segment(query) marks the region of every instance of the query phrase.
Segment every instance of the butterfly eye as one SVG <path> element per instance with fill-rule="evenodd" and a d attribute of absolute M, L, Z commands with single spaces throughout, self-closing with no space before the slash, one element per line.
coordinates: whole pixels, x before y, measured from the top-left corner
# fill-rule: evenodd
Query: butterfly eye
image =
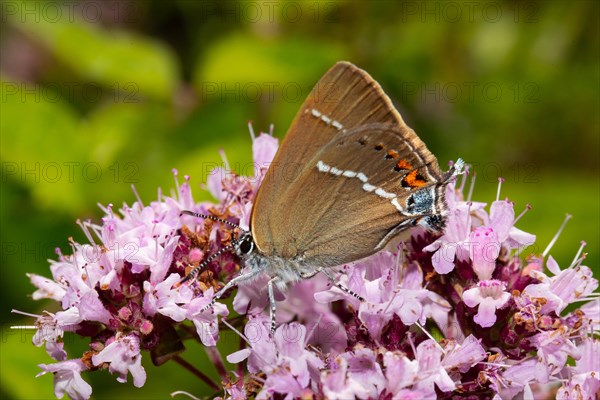
<path fill-rule="evenodd" d="M 253 251 L 254 247 L 254 245 L 253 241 L 251 237 L 246 237 L 240 244 L 239 249 L 242 254 L 248 254 Z"/>

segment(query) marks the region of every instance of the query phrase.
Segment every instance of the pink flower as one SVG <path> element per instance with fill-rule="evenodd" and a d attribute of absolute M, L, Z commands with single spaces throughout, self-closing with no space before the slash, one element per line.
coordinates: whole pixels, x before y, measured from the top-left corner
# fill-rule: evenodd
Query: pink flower
<path fill-rule="evenodd" d="M 418 345 L 415 359 L 419 362 L 418 380 L 413 387 L 418 390 L 428 391 L 431 395 L 435 395 L 433 384 L 435 384 L 441 391 L 446 392 L 454 390 L 456 386 L 454 382 L 448 374 L 442 363 L 442 357 L 443 353 L 440 345 L 432 340 L 427 340 Z"/>
<path fill-rule="evenodd" d="M 385 374 L 387 382 L 386 391 L 392 394 L 398 396 L 400 392 L 413 385 L 418 380 L 419 364 L 416 360 L 411 360 L 403 354 L 398 352 L 386 352 L 384 355 Z"/>
<path fill-rule="evenodd" d="M 64 334 L 64 330 L 57 320 L 54 314 L 48 312 L 44 312 L 44 315 L 40 316 L 39 317 L 36 322 L 37 330 L 32 339 L 34 345 L 39 347 L 48 342 L 55 342 L 61 338 L 62 338 Z"/>
<path fill-rule="evenodd" d="M 306 326 L 309 337 L 305 338 L 312 344 L 327 352 L 334 350 L 339 351 L 343 351 L 347 346 L 347 335 L 346 330 L 340 328 L 342 323 L 338 315 L 333 311 L 328 303 L 322 303 L 315 301 L 315 294 L 327 288 L 330 284 L 329 280 L 323 274 L 319 274 L 311 279 L 301 281 L 292 285 L 286 292 L 282 302 L 278 303 L 277 314 L 279 322 L 285 322 L 298 321 Z"/>
<path fill-rule="evenodd" d="M 66 293 L 65 288 L 60 284 L 50 279 L 40 276 L 36 274 L 26 274 L 30 279 L 31 283 L 38 288 L 32 295 L 33 300 L 45 299 L 46 298 L 55 300 L 60 301 Z"/>
<path fill-rule="evenodd" d="M 541 383 L 543 384 L 548 382 L 549 377 L 547 369 L 535 358 L 530 358 L 510 366 L 497 378 L 497 390 L 500 394 L 502 399 L 511 399 L 525 388 L 532 382 Z"/>
<path fill-rule="evenodd" d="M 544 331 L 532 337 L 531 341 L 538 351 L 538 357 L 540 361 L 548 370 L 549 375 L 559 372 L 564 366 L 569 355 L 576 360 L 580 359 L 581 355 L 577 347 L 569 338 L 569 333 L 564 325 L 558 329 L 549 331 Z"/>
<path fill-rule="evenodd" d="M 264 176 L 278 149 L 278 140 L 271 135 L 262 133 L 256 138 L 253 139 L 253 144 L 252 148 L 253 154 L 253 159 L 255 166 L 255 170 L 256 188 L 260 185 Z"/>
<path fill-rule="evenodd" d="M 585 321 L 592 331 L 596 332 L 600 332 L 600 298 L 591 301 L 587 303 L 580 307 L 580 310 L 584 313 Z"/>
<path fill-rule="evenodd" d="M 490 280 L 486 281 L 480 281 L 476 287 L 466 290 L 461 297 L 466 305 L 473 308 L 479 306 L 478 311 L 473 320 L 482 327 L 486 328 L 492 326 L 496 321 L 496 317 L 495 313 L 497 309 L 502 307 L 510 300 L 511 295 L 505 291 L 506 287 L 504 283 L 498 280 Z"/>
<path fill-rule="evenodd" d="M 535 270 L 531 271 L 531 275 L 543 283 L 533 284 L 525 288 L 524 294 L 530 297 L 543 298 L 547 300 L 542 312 L 546 313 L 553 311 L 559 314 L 570 304 L 574 302 L 583 300 L 598 288 L 598 280 L 593 277 L 593 273 L 589 267 L 580 265 L 582 260 L 579 260 L 565 270 L 561 270 L 557 262 L 549 255 L 547 262 L 547 267 L 554 276 L 550 277 L 539 271 Z"/>
<path fill-rule="evenodd" d="M 376 361 L 377 355 L 372 350 L 363 348 L 344 353 L 336 358 L 334 368 L 330 371 L 326 371 L 322 373 L 323 391 L 326 398 L 356 398 L 361 399 L 378 398 L 380 393 L 386 388 L 386 380 L 380 365 Z"/>
<path fill-rule="evenodd" d="M 423 399 L 485 396 L 509 399 L 520 393 L 527 399 L 540 395 L 555 381 L 563 382 L 558 397 L 592 398 L 599 389 L 598 341 L 593 336 L 600 328 L 600 301 L 593 292 L 599 286 L 590 268 L 582 266 L 581 248 L 573 265 L 562 271 L 548 254 L 558 234 L 543 253 L 521 260 L 519 247 L 531 244 L 535 237 L 516 228 L 516 218 L 512 202 L 495 199 L 487 214 L 484 204 L 462 196 L 467 176 L 458 185 L 450 184 L 445 191 L 449 214 L 443 234 L 416 228 L 410 238 L 370 257 L 329 270 L 335 280 L 364 298 L 364 303 L 338 289 L 322 274 L 291 285 L 285 294 L 276 290 L 278 329 L 270 336 L 265 274 L 250 284 L 232 290 L 233 306 L 238 315 L 227 320 L 217 318 L 228 314 L 226 295 L 206 311 L 216 291 L 239 273 L 243 261 L 233 252 L 225 252 L 207 262 L 209 257 L 232 243 L 239 233 L 226 223 L 180 214 L 184 210 L 211 215 L 247 228 L 257 190 L 277 150 L 277 140 L 270 135 L 253 136 L 254 169 L 247 178 L 232 172 L 223 152 L 223 165 L 209 177 L 206 186 L 218 202 L 194 202 L 189 176 L 181 182 L 175 169 L 175 193 L 145 204 L 140 199 L 115 211 L 111 205 L 101 207 L 105 214 L 100 224 L 78 221 L 87 239 L 87 245 L 71 241 L 72 255 L 58 253 L 58 260 L 51 263 L 51 279 L 29 273 L 36 299 L 52 299 L 60 302 L 61 310 L 40 315 L 24 314 L 37 319 L 34 343 L 59 362 L 41 366 L 43 373 L 55 373 L 55 395 L 89 399 L 92 388 L 80 378 L 90 356 L 93 370 L 107 369 L 124 383 L 131 373 L 135 387 L 145 384 L 146 374 L 141 362 L 143 349 L 164 362 L 181 353 L 183 340 L 192 337 L 202 343 L 221 378 L 220 385 L 198 369 L 194 374 L 217 391 L 222 385 L 227 398 L 338 398 Z M 229 362 L 239 363 L 235 373 L 224 366 L 217 344 L 224 324 L 242 335 L 242 348 L 226 357 Z M 68 360 L 62 337 L 73 333 L 89 338 L 90 350 L 79 359 Z M 595 300 L 563 316 L 559 314 L 571 303 Z M 198 276 L 178 285 L 191 268 L 201 265 Z M 545 258 L 550 275 L 542 273 Z M 195 368 L 178 360 L 186 369 Z"/>
<path fill-rule="evenodd" d="M 36 376 L 38 377 L 49 372 L 54 374 L 54 393 L 56 397 L 60 399 L 66 394 L 72 399 L 82 400 L 89 399 L 92 393 L 92 389 L 90 385 L 82 379 L 81 374 L 86 368 L 81 360 L 77 359 L 67 360 L 52 364 L 40 364 L 39 366 L 43 371 Z"/>
<path fill-rule="evenodd" d="M 117 381 L 122 383 L 127 382 L 127 378 L 128 372 L 132 374 L 134 386 L 139 387 L 143 386 L 146 380 L 146 373 L 141 363 L 140 345 L 138 335 L 130 334 L 132 335 L 121 336 L 120 338 L 116 338 L 97 354 L 92 357 L 93 365 L 98 366 L 104 363 L 109 363 L 109 372 L 118 374 Z"/>
<path fill-rule="evenodd" d="M 213 297 L 213 289 L 211 288 L 204 293 L 203 297 L 196 297 L 186 306 L 185 313 L 186 318 L 190 320 L 194 323 L 198 335 L 202 343 L 206 346 L 215 346 L 217 342 L 219 334 L 218 325 L 218 316 L 226 316 L 229 314 L 226 306 L 220 303 L 215 303 L 213 307 L 205 311 L 202 311 L 206 305 L 210 303 Z"/>
<path fill-rule="evenodd" d="M 491 278 L 496 266 L 496 260 L 500 252 L 500 248 L 501 246 L 496 233 L 492 228 L 478 227 L 470 234 L 470 256 L 472 263 L 472 268 L 477 275 L 480 281 L 485 281 L 491 279 Z"/>
<path fill-rule="evenodd" d="M 83 295 L 76 307 L 79 313 L 79 322 L 86 320 L 100 322 L 107 325 L 109 324 L 112 317 L 111 313 L 107 310 L 99 298 L 97 293 L 95 291 L 91 291 Z"/>
<path fill-rule="evenodd" d="M 571 377 L 558 391 L 556 397 L 558 399 L 592 399 L 597 395 L 600 388 L 600 354 L 600 341 L 592 339 L 585 339 L 579 346 L 578 350 L 580 357 L 576 362 L 575 367 L 568 367 Z"/>
<path fill-rule="evenodd" d="M 441 364 L 447 369 L 457 368 L 461 373 L 465 373 L 472 367 L 479 362 L 485 359 L 487 355 L 485 350 L 478 339 L 474 335 L 470 335 L 463 341 L 462 345 L 454 341 L 447 346 L 445 350 L 446 351 Z"/>
<path fill-rule="evenodd" d="M 446 274 L 452 271 L 455 266 L 455 258 L 462 260 L 466 259 L 468 255 L 468 250 L 467 241 L 469 237 L 471 226 L 471 207 L 463 203 L 458 203 L 455 208 L 450 210 L 447 220 L 444 234 L 441 238 L 424 248 L 425 251 L 433 252 L 432 259 L 432 264 L 438 274 Z"/>
<path fill-rule="evenodd" d="M 166 280 L 160 281 L 154 288 L 150 281 L 145 281 L 143 285 L 145 293 L 143 303 L 143 310 L 146 315 L 151 317 L 158 313 L 166 316 L 177 322 L 183 321 L 186 317 L 186 310 L 180 306 L 191 301 L 193 294 L 187 285 L 174 289 L 173 287 L 182 277 L 177 274 L 171 274 Z"/>
<path fill-rule="evenodd" d="M 250 372 L 257 373 L 262 371 L 268 376 L 261 391 L 256 398 L 271 398 L 274 393 L 286 394 L 286 398 L 290 399 L 300 397 L 308 387 L 317 390 L 316 385 L 311 384 L 311 377 L 318 376 L 318 370 L 324 366 L 323 362 L 312 352 L 306 349 L 306 328 L 298 323 L 285 324 L 276 329 L 274 340 L 269 335 L 267 318 L 255 317 L 245 328 L 245 338 L 250 344 L 250 349 L 244 349 L 229 355 L 226 359 L 232 363 L 238 363 L 248 358 L 248 368 Z"/>
<path fill-rule="evenodd" d="M 515 218 L 513 203 L 505 200 L 491 202 L 489 221 L 486 226 L 493 229 L 496 232 L 499 242 L 505 244 L 508 249 L 513 249 L 534 244 L 536 237 L 515 227 L 514 224 L 519 217 Z"/>

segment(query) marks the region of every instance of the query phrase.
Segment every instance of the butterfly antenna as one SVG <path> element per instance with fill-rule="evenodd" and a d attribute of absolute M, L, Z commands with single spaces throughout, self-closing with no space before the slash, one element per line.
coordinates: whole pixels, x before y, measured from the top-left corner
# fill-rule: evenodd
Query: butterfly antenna
<path fill-rule="evenodd" d="M 223 223 L 235 228 L 242 229 L 240 226 L 231 222 L 211 215 L 198 213 L 187 210 L 185 210 L 180 213 L 180 215 L 188 215 L 200 218 L 213 220 L 214 221 Z"/>
<path fill-rule="evenodd" d="M 189 273 L 176 284 L 175 287 L 179 287 L 186 282 L 191 280 L 195 278 L 198 274 L 202 268 L 203 268 L 219 256 L 224 253 L 230 251 L 234 248 L 238 241 L 232 241 L 232 244 L 228 245 L 216 252 L 211 255 L 205 260 L 200 264 L 192 269 Z"/>
<path fill-rule="evenodd" d="M 239 245 L 240 239 L 232 239 L 231 244 L 224 247 L 211 255 L 205 260 L 200 264 L 192 269 L 188 274 L 177 283 L 176 283 L 174 287 L 178 287 L 186 282 L 196 278 L 201 269 L 208 265 L 211 262 L 222 254 L 229 251 L 233 250 L 238 243 Z M 226 220 L 209 215 L 205 214 L 198 213 L 186 210 L 185 210 L 180 213 L 180 215 L 188 215 L 200 218 L 206 219 L 210 219 L 214 221 L 223 223 L 228 225 L 232 227 L 242 229 L 239 225 L 233 223 Z"/>
<path fill-rule="evenodd" d="M 456 176 L 460 175 L 464 173 L 465 163 L 460 157 L 452 166 L 449 171 L 445 174 L 444 178 L 444 182 Z"/>

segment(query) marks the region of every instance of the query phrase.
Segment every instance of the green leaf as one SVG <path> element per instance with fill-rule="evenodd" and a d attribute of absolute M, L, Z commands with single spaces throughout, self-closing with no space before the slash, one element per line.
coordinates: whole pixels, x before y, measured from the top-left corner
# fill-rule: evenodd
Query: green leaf
<path fill-rule="evenodd" d="M 48 47 L 57 58 L 83 79 L 100 83 L 117 91 L 121 90 L 130 91 L 153 98 L 167 101 L 171 99 L 179 83 L 178 71 L 179 67 L 173 52 L 162 43 L 133 33 L 115 29 L 106 30 L 98 26 L 64 18 L 52 21 L 39 15 L 21 19 L 16 17 L 8 18 L 14 25 Z M 38 12 L 42 12 L 43 7 L 32 8 Z"/>
<path fill-rule="evenodd" d="M 86 147 L 81 145 L 83 141 L 78 134 L 78 117 L 67 104 L 49 101 L 45 96 L 41 96 L 37 87 L 30 90 L 25 87 L 23 83 L 2 80 L 0 94 L 3 100 L 0 127 L 2 134 L 2 146 L 0 146 L 0 156 L 3 162 L 3 179 L 10 179 L 30 188 L 41 207 L 54 207 L 58 209 L 66 209 L 80 206 L 82 198 L 82 193 L 71 190 L 73 182 L 72 177 L 76 164 L 81 165 L 86 159 Z"/>
<path fill-rule="evenodd" d="M 54 398 L 53 387 L 53 378 L 51 373 L 38 378 L 34 378 L 41 370 L 37 365 L 41 363 L 51 363 L 53 362 L 46 354 L 43 348 L 37 348 L 31 342 L 34 330 L 15 330 L 6 328 L 1 330 L 2 340 L 2 346 L 1 350 L 2 354 L 0 367 L 2 371 L 0 375 L 0 383 L 2 387 L 2 391 L 8 398 L 23 399 L 50 399 Z"/>
<path fill-rule="evenodd" d="M 195 88 L 206 97 L 207 90 L 220 89 L 221 84 L 227 85 L 224 89 L 236 90 L 235 83 L 247 86 L 239 88 L 241 100 L 253 100 L 255 91 L 247 84 L 254 84 L 261 88 L 263 95 L 268 94 L 270 89 L 268 85 L 274 85 L 275 94 L 283 95 L 283 85 L 299 84 L 304 90 L 307 84 L 311 89 L 318 77 L 342 57 L 343 52 L 340 46 L 330 44 L 324 46 L 317 42 L 306 39 L 293 38 L 285 40 L 278 38 L 267 38 L 238 34 L 234 34 L 214 43 L 195 67 L 193 80 Z M 299 96 L 299 101 L 305 100 L 306 91 L 303 96 Z M 293 95 L 290 88 L 289 97 Z M 243 93 L 246 88 L 247 94 Z"/>

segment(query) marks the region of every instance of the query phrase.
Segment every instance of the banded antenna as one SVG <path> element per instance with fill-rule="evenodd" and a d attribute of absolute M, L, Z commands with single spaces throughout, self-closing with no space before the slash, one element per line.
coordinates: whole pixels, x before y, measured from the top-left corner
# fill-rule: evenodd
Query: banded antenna
<path fill-rule="evenodd" d="M 215 259 L 222 254 L 229 251 L 233 250 L 238 243 L 239 243 L 240 239 L 232 239 L 232 243 L 230 245 L 226 246 L 210 256 L 200 264 L 192 269 L 189 273 L 176 284 L 175 287 L 179 287 L 186 282 L 195 278 L 199 274 L 200 270 L 206 266 Z M 185 210 L 180 213 L 180 215 L 188 215 L 200 218 L 213 220 L 214 221 L 223 223 L 232 227 L 237 228 L 243 230 L 240 226 L 231 222 L 211 215 L 198 213 L 186 210 Z"/>
<path fill-rule="evenodd" d="M 180 213 L 180 216 L 186 214 L 184 215 L 188 215 L 200 218 L 213 220 L 214 221 L 223 223 L 235 228 L 241 229 L 243 230 L 240 226 L 231 222 L 211 215 L 193 212 L 188 210 L 185 210 Z"/>

